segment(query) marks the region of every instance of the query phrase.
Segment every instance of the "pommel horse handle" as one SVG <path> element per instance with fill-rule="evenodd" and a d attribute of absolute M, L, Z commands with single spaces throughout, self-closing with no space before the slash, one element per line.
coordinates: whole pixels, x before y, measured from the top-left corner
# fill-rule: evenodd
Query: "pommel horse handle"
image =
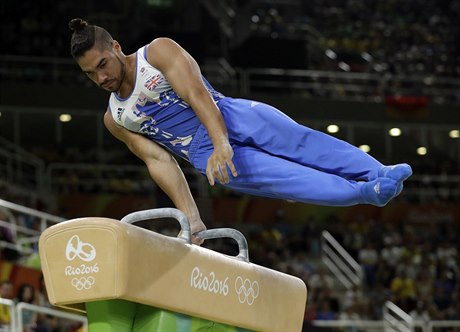
<path fill-rule="evenodd" d="M 120 220 L 122 222 L 131 224 L 138 221 L 153 219 L 158 218 L 173 218 L 177 220 L 180 224 L 181 228 L 181 234 L 177 237 L 187 242 L 185 243 L 191 244 L 191 230 L 190 225 L 187 218 L 184 213 L 177 209 L 173 208 L 161 208 L 155 209 L 143 210 L 131 213 L 127 215 Z"/>
<path fill-rule="evenodd" d="M 211 229 L 199 232 L 195 234 L 199 238 L 204 240 L 208 239 L 225 238 L 231 238 L 235 240 L 238 244 L 239 250 L 239 254 L 236 258 L 244 261 L 249 263 L 249 259 L 248 246 L 246 239 L 242 233 L 235 229 L 227 228 L 219 228 L 215 229 Z"/>
<path fill-rule="evenodd" d="M 184 213 L 177 209 L 173 208 L 161 208 L 155 209 L 143 210 L 131 213 L 122 218 L 120 221 L 124 223 L 134 223 L 138 221 L 160 218 L 175 218 L 180 224 L 181 228 L 181 232 L 178 237 L 186 242 L 186 243 L 191 244 L 191 229 L 187 218 Z M 239 253 L 236 258 L 249 263 L 248 245 L 246 239 L 242 233 L 237 230 L 229 228 L 219 228 L 217 229 L 212 229 L 199 232 L 195 234 L 195 235 L 204 240 L 208 239 L 225 238 L 232 238 L 237 242 L 239 249 Z"/>

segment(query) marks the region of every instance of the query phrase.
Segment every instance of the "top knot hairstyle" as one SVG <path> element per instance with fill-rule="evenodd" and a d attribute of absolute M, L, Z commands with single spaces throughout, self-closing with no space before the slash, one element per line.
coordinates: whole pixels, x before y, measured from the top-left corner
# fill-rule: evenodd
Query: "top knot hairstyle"
<path fill-rule="evenodd" d="M 84 55 L 84 53 L 96 45 L 100 49 L 109 49 L 112 45 L 113 39 L 111 35 L 103 28 L 98 26 L 89 24 L 88 22 L 80 18 L 73 18 L 69 23 L 69 28 L 73 31 L 71 39 L 71 54 L 75 59 L 80 57 Z"/>

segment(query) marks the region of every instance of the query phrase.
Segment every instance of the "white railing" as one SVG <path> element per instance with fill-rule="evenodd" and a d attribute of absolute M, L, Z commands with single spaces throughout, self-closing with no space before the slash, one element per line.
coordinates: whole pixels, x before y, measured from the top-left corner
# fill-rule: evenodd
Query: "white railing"
<path fill-rule="evenodd" d="M 39 231 L 42 232 L 48 227 L 54 224 L 64 221 L 66 219 L 47 213 L 43 212 L 30 208 L 17 204 L 1 199 L 0 200 L 0 206 L 4 207 L 14 212 L 38 218 L 40 220 L 40 224 Z"/>
<path fill-rule="evenodd" d="M 385 327 L 384 322 L 380 320 L 314 320 L 311 325 L 318 327 L 331 328 L 335 328 L 341 330 L 348 328 L 353 331 L 356 330 L 370 332 L 383 332 Z"/>
<path fill-rule="evenodd" d="M 142 181 L 149 180 L 149 176 L 146 167 L 142 165 L 124 165 L 102 164 L 66 163 L 53 163 L 47 166 L 46 173 L 47 187 L 50 192 L 60 192 L 64 191 L 83 192 L 90 190 L 96 187 L 102 192 L 106 192 L 117 191 L 112 187 L 111 180 L 117 179 L 120 180 L 131 180 L 136 182 L 140 186 Z M 149 184 L 154 189 L 154 184 L 150 179 Z"/>
<path fill-rule="evenodd" d="M 25 197 L 29 197 L 32 201 L 36 201 L 39 197 L 44 198 L 48 196 L 43 194 L 45 177 L 44 179 L 45 162 L 33 154 L 27 151 L 20 146 L 0 136 L 0 188 L 4 187 L 8 187 L 10 194 L 18 194 Z"/>
<path fill-rule="evenodd" d="M 382 320 L 315 320 L 310 323 L 316 327 L 322 327 L 331 329 L 337 329 L 337 331 L 354 331 L 377 332 L 394 332 L 403 331 L 396 326 Z M 444 320 L 440 321 L 436 320 L 426 322 L 424 321 L 414 320 L 410 329 L 404 330 L 407 331 L 436 332 L 438 328 L 449 328 L 460 327 L 460 321 L 451 320 L 453 321 Z"/>
<path fill-rule="evenodd" d="M 326 96 L 333 99 L 342 100 L 347 100 L 383 102 L 386 94 L 412 95 L 416 94 L 427 96 L 431 102 L 438 104 L 460 102 L 456 92 L 460 89 L 460 78 L 438 77 L 431 75 L 393 75 L 382 73 L 348 72 L 293 69 L 267 68 L 237 69 L 239 77 L 239 85 L 242 93 L 247 94 L 252 92 L 270 89 L 274 91 L 296 93 L 309 93 L 313 96 Z M 391 86 L 398 86 L 397 91 L 391 91 Z"/>
<path fill-rule="evenodd" d="M 384 303 L 383 312 L 383 319 L 385 323 L 385 331 L 388 332 L 394 331 L 399 332 L 414 332 L 414 321 L 412 317 L 400 308 L 395 304 L 389 301 Z"/>
<path fill-rule="evenodd" d="M 424 322 L 424 323 L 426 327 L 423 332 L 431 332 L 435 329 L 443 327 L 449 328 L 450 327 L 460 327 L 460 321 L 456 320 L 458 321 L 432 321 Z"/>
<path fill-rule="evenodd" d="M 0 200 L 0 207 L 6 208 L 10 216 L 8 221 L 0 220 L 0 226 L 8 228 L 11 231 L 13 244 L 5 241 L 0 241 L 0 247 L 9 248 L 15 250 L 24 255 L 31 254 L 37 250 L 37 246 L 41 232 L 50 226 L 63 221 L 66 219 L 56 216 L 30 208 L 1 199 Z M 17 224 L 21 215 L 38 219 L 40 223 L 39 230 L 34 230 Z"/>
<path fill-rule="evenodd" d="M 35 157 L 33 158 L 18 151 L 10 151 L 0 147 L 0 180 L 8 182 L 13 182 L 20 183 L 22 186 L 31 190 L 40 191 L 42 190 L 42 183 L 44 167 L 44 162 Z"/>
<path fill-rule="evenodd" d="M 6 306 L 10 311 L 10 322 L 4 326 L 0 326 L 0 332 L 20 332 L 24 331 L 23 320 L 23 312 L 27 310 L 35 313 L 39 313 L 63 319 L 69 321 L 74 321 L 82 324 L 83 331 L 88 332 L 88 322 L 86 317 L 78 314 L 75 314 L 51 308 L 43 307 L 27 303 L 21 302 L 17 304 L 12 300 L 8 299 L 0 298 L 0 305 Z"/>
<path fill-rule="evenodd" d="M 417 331 L 428 332 L 432 332 L 437 328 L 443 327 L 447 328 L 452 327 L 460 327 L 460 321 L 456 320 L 432 320 L 428 321 L 415 320 L 408 314 L 392 302 L 388 301 L 384 304 L 383 311 L 383 320 L 316 320 L 312 321 L 312 325 L 319 327 L 336 328 L 340 330 L 347 329 L 354 331 L 379 332 L 412 332 Z"/>
<path fill-rule="evenodd" d="M 83 331 L 88 332 L 88 321 L 86 316 L 75 314 L 54 309 L 35 305 L 27 303 L 21 302 L 16 305 L 17 323 L 17 331 L 23 331 L 24 328 L 23 323 L 23 311 L 31 311 L 35 313 L 39 313 L 63 319 L 70 321 L 74 321 L 82 324 Z"/>
<path fill-rule="evenodd" d="M 20 252 L 24 254 L 30 254 L 36 251 L 28 246 L 28 244 L 37 243 L 40 233 L 39 231 L 34 230 L 24 227 L 16 225 L 16 218 L 10 219 L 10 222 L 0 220 L 0 226 L 9 230 L 12 237 L 10 242 L 4 240 L 0 240 L 0 247 L 7 248 Z"/>
<path fill-rule="evenodd" d="M 313 96 L 322 96 L 326 93 L 327 97 L 340 100 L 383 101 L 386 92 L 393 86 L 398 86 L 398 94 L 413 94 L 414 90 L 426 96 L 433 102 L 439 104 L 460 102 L 456 92 L 460 90 L 460 79 L 430 75 L 409 76 L 378 73 L 327 71 L 295 69 L 265 68 L 237 68 L 237 79 L 228 81 L 229 87 L 238 85 L 242 93 L 247 94 L 257 90 L 268 89 L 293 93 L 309 93 Z M 12 80 L 16 81 L 41 82 L 73 84 L 90 84 L 72 58 L 33 57 L 1 55 L 0 60 L 0 75 L 5 81 Z M 206 75 L 206 66 L 202 66 L 202 70 Z"/>
<path fill-rule="evenodd" d="M 97 188 L 97 192 L 133 192 L 153 192 L 156 186 L 155 182 L 151 178 L 145 165 L 124 165 L 102 164 L 89 164 L 51 163 L 46 170 L 47 188 L 49 192 L 59 193 L 64 191 L 85 192 L 85 188 Z M 207 181 L 195 170 L 190 168 L 182 169 L 182 170 L 187 179 L 191 190 L 197 192 L 199 197 L 208 197 L 208 187 L 202 184 Z M 111 185 L 112 180 L 128 181 L 128 185 L 124 187 L 116 188 Z M 77 181 L 68 175 L 72 174 L 79 180 Z M 131 183 L 133 188 L 128 188 Z"/>
<path fill-rule="evenodd" d="M 421 203 L 431 203 L 436 202 L 436 200 L 442 199 L 457 203 L 460 203 L 460 176 L 458 175 L 420 174 L 415 174 L 408 179 L 407 185 L 404 190 L 404 196 L 416 198 Z"/>
<path fill-rule="evenodd" d="M 328 231 L 322 231 L 321 241 L 322 261 L 334 274 L 344 286 L 348 289 L 352 288 L 355 285 L 360 285 L 363 280 L 363 272 L 362 268 L 334 238 Z"/>

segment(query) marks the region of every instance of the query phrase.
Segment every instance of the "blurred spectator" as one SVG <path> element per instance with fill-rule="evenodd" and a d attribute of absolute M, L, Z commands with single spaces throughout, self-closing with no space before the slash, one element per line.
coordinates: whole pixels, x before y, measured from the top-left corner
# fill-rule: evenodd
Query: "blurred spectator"
<path fill-rule="evenodd" d="M 316 319 L 319 320 L 336 320 L 337 318 L 337 313 L 331 309 L 331 305 L 329 301 L 323 301 L 319 303 L 317 312 L 316 313 Z"/>
<path fill-rule="evenodd" d="M 411 309 L 413 305 L 413 302 L 415 298 L 415 286 L 413 278 L 408 277 L 406 271 L 402 268 L 392 280 L 391 283 L 390 288 L 393 294 L 395 304 L 402 308 L 403 310 L 407 311 Z"/>
<path fill-rule="evenodd" d="M 379 257 L 377 251 L 373 245 L 370 241 L 366 241 L 366 243 L 363 248 L 360 249 L 358 253 L 358 260 L 362 267 L 364 271 L 366 284 L 368 287 L 372 287 L 375 285 L 376 275 L 376 270 L 378 262 Z"/>
<path fill-rule="evenodd" d="M 460 320 L 460 292 L 458 291 L 456 291 L 453 296 L 452 305 L 446 311 L 446 319 L 453 320 Z"/>
<path fill-rule="evenodd" d="M 334 285 L 334 279 L 326 272 L 326 268 L 324 266 L 320 265 L 315 273 L 313 273 L 309 279 L 308 284 L 310 290 L 314 292 L 316 292 L 320 290 L 327 290 L 331 291 L 333 289 Z"/>
<path fill-rule="evenodd" d="M 36 320 L 37 324 L 43 332 L 54 331 L 58 329 L 59 325 L 59 321 L 56 317 L 44 314 L 38 314 Z M 55 309 L 55 307 L 49 302 L 48 295 L 45 284 L 43 275 L 41 275 L 39 279 L 39 286 L 35 293 L 36 301 L 37 305 L 48 308 Z"/>
<path fill-rule="evenodd" d="M 23 332 L 46 332 L 49 330 L 43 329 L 37 325 L 37 320 L 38 314 L 33 311 L 25 309 L 26 310 L 22 310 L 22 316 Z M 22 302 L 32 304 L 36 304 L 35 299 L 35 289 L 31 284 L 26 283 L 19 286 L 15 300 L 16 304 Z"/>
<path fill-rule="evenodd" d="M 457 248 L 453 245 L 450 244 L 448 240 L 443 240 L 439 245 L 436 251 L 436 255 L 438 260 L 443 262 L 447 267 L 455 271 L 458 267 L 458 253 Z"/>
<path fill-rule="evenodd" d="M 11 323 L 11 307 L 5 304 L 0 303 L 0 327 L 9 327 Z M 6 299 L 13 300 L 14 296 L 13 290 L 13 286 L 12 282 L 8 280 L 5 280 L 0 283 L 0 298 Z"/>
<path fill-rule="evenodd" d="M 433 288 L 434 282 L 428 270 L 421 269 L 421 270 L 417 277 L 415 281 L 416 286 L 417 284 L 416 291 L 416 297 L 421 300 L 426 300 L 431 298 L 433 294 Z"/>
<path fill-rule="evenodd" d="M 346 291 L 343 297 L 342 302 L 342 306 L 345 308 L 352 308 L 354 313 L 361 313 L 365 311 L 368 302 L 364 294 L 361 286 L 356 284 L 354 284 L 351 288 Z"/>
<path fill-rule="evenodd" d="M 339 315 L 337 319 L 350 321 L 351 320 L 362 320 L 365 318 L 361 316 L 358 311 L 354 306 L 344 306 L 343 310 Z M 342 331 L 351 332 L 357 332 L 360 330 L 356 327 L 352 326 L 344 328 L 340 330 Z"/>
<path fill-rule="evenodd" d="M 411 311 L 410 310 L 409 314 L 413 319 L 417 321 L 421 321 L 424 323 L 428 323 L 430 319 L 430 315 L 428 310 L 427 308 L 427 304 L 423 301 L 417 301 L 415 308 Z"/>
<path fill-rule="evenodd" d="M 395 271 L 394 267 L 388 265 L 384 260 L 380 259 L 377 266 L 376 271 L 376 285 L 381 285 L 385 287 L 386 288 L 390 288 L 391 282 L 394 276 Z"/>
<path fill-rule="evenodd" d="M 304 323 L 309 323 L 314 320 L 316 320 L 317 315 L 316 304 L 315 302 L 307 302 L 306 309 L 305 307 Z"/>
<path fill-rule="evenodd" d="M 381 319 L 383 316 L 383 308 L 386 302 L 392 300 L 392 295 L 391 291 L 389 287 L 385 287 L 381 284 L 377 284 L 374 288 L 370 290 L 366 293 L 366 297 L 369 302 L 370 307 L 369 310 L 370 318 L 375 319 Z"/>
<path fill-rule="evenodd" d="M 16 261 L 20 255 L 18 251 L 14 249 L 0 244 L 1 250 L 1 254 L 0 258 L 7 261 Z M 14 244 L 14 237 L 10 227 L 4 225 L 0 225 L 0 241 L 4 242 L 8 245 Z M 8 223 L 12 222 L 12 215 L 7 209 L 0 207 L 0 221 Z"/>
<path fill-rule="evenodd" d="M 392 243 L 392 241 L 388 240 L 384 240 L 384 246 L 381 250 L 381 254 L 380 255 L 383 262 L 390 267 L 395 268 L 399 262 L 400 259 L 402 255 L 402 249 L 397 245 Z"/>
<path fill-rule="evenodd" d="M 396 268 L 396 272 L 398 275 L 399 271 L 403 270 L 406 277 L 415 280 L 419 272 L 419 267 L 416 263 L 414 259 L 413 253 L 409 252 L 411 251 L 406 248 L 408 247 L 404 247 L 402 256 Z"/>
<path fill-rule="evenodd" d="M 434 284 L 434 288 L 433 301 L 439 311 L 443 312 L 448 309 L 451 304 L 455 284 L 450 277 L 450 272 L 446 269 L 442 269 L 439 274 L 439 277 L 435 280 Z"/>

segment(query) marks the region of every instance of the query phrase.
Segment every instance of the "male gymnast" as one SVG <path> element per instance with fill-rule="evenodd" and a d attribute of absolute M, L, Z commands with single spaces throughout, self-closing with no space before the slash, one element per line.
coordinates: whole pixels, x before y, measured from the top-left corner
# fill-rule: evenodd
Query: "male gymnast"
<path fill-rule="evenodd" d="M 104 28 L 90 24 L 82 19 L 77 18 L 70 21 L 69 26 L 73 33 L 71 39 L 71 54 L 86 75 L 101 88 L 111 92 L 107 111 L 104 116 L 104 122 L 107 129 L 145 163 L 152 178 L 169 197 L 178 209 L 185 213 L 191 224 L 192 234 L 206 229 L 182 172 L 172 154 L 185 159 L 213 185 L 218 181 L 225 186 L 244 193 L 313 204 L 333 206 L 349 206 L 359 204 L 385 205 L 403 190 L 403 182 L 413 173 L 409 164 L 384 165 L 365 152 L 346 142 L 299 124 L 272 106 L 257 101 L 227 97 L 215 90 L 202 75 L 198 65 L 191 55 L 173 40 L 166 38 L 158 38 L 129 55 L 124 54 L 120 45 Z M 194 242 L 200 241 L 194 236 Z"/>

